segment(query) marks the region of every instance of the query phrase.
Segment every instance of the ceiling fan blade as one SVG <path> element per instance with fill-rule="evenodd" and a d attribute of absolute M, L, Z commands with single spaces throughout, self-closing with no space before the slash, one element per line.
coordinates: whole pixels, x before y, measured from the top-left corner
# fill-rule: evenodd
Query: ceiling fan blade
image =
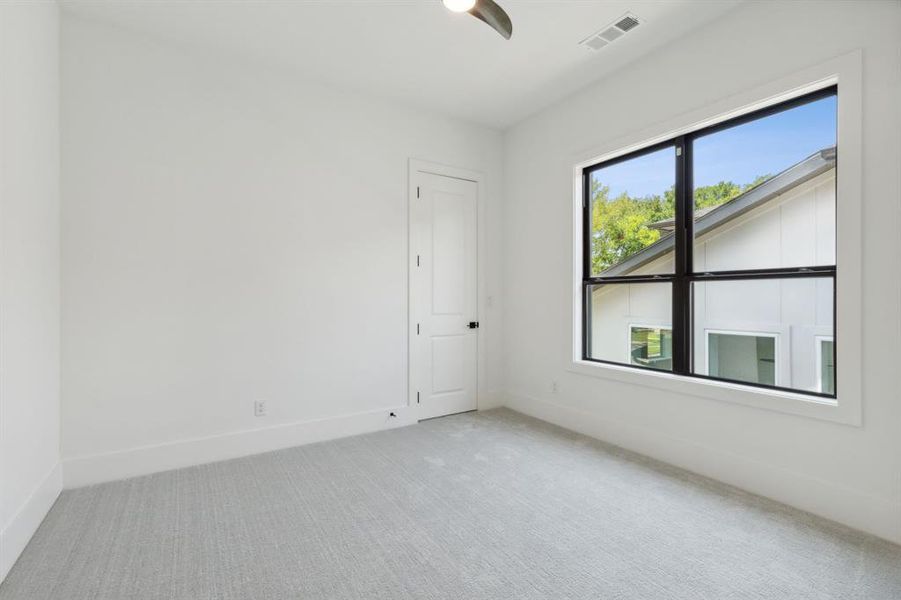
<path fill-rule="evenodd" d="M 493 0 L 477 0 L 476 5 L 468 12 L 477 18 L 488 24 L 506 39 L 510 39 L 513 31 L 512 22 L 507 13 Z"/>

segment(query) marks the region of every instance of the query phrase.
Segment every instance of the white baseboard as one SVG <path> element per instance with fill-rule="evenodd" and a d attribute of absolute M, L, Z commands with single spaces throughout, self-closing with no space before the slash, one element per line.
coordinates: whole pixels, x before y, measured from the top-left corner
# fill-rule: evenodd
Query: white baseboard
<path fill-rule="evenodd" d="M 896 543 L 901 544 L 901 503 L 861 492 L 850 488 L 747 458 L 646 429 L 610 420 L 598 415 L 547 401 L 510 393 L 505 400 L 505 405 L 514 410 L 710 478 L 721 481 L 752 493 L 772 499 Z"/>
<path fill-rule="evenodd" d="M 2 582 L 34 534 L 60 494 L 63 482 L 62 465 L 58 462 L 44 479 L 31 494 L 8 524 L 0 532 L 0 582 Z"/>
<path fill-rule="evenodd" d="M 415 423 L 414 411 L 404 406 L 335 417 L 297 422 L 256 429 L 135 448 L 104 454 L 67 458 L 63 461 L 64 487 L 68 489 L 230 459 L 328 440 L 408 425 Z M 389 412 L 393 412 L 398 416 L 390 417 Z"/>

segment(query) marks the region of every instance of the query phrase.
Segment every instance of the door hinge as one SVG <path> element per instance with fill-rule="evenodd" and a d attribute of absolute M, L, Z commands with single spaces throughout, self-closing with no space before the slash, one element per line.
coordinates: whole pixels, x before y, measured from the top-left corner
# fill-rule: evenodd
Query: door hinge
<path fill-rule="evenodd" d="M 416 326 L 417 335 L 420 335 L 420 325 L 418 322 Z"/>
<path fill-rule="evenodd" d="M 417 186 L 417 198 L 420 198 L 420 188 L 421 187 Z"/>
<path fill-rule="evenodd" d="M 420 265 L 420 255 L 417 255 L 416 260 L 416 266 L 419 267 Z"/>
<path fill-rule="evenodd" d="M 421 392 L 417 391 L 417 404 L 421 403 L 420 402 L 420 393 Z"/>

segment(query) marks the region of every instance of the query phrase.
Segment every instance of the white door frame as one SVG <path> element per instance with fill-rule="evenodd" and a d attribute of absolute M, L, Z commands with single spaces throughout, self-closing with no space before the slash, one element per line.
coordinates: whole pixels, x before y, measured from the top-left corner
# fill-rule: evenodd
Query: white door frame
<path fill-rule="evenodd" d="M 481 200 L 484 175 L 480 172 L 463 168 L 454 167 L 420 159 L 410 158 L 408 164 L 407 251 L 407 285 L 408 289 L 407 304 L 408 325 L 407 334 L 407 372 L 408 404 L 417 422 L 420 414 L 417 398 L 417 390 L 413 384 L 412 371 L 412 351 L 413 337 L 416 325 L 413 313 L 413 293 L 412 278 L 417 258 L 411 243 L 412 229 L 412 214 L 413 202 L 416 198 L 417 190 L 415 179 L 417 173 L 421 172 L 474 182 L 477 186 L 476 199 L 477 230 L 476 235 L 477 242 L 476 255 L 477 272 L 476 276 L 477 306 L 479 308 L 480 332 L 477 336 L 476 402 L 478 407 L 482 379 L 484 342 L 481 332 L 481 323 L 484 318 L 481 299 L 483 286 L 482 275 L 484 271 L 482 258 L 483 204 Z"/>

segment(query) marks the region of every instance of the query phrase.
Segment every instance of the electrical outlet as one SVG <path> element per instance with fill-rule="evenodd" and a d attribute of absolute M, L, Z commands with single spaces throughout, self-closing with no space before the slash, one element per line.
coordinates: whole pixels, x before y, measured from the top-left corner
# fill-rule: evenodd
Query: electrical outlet
<path fill-rule="evenodd" d="M 266 416 L 267 412 L 267 406 L 265 400 L 258 400 L 254 402 L 254 417 L 261 417 Z"/>

